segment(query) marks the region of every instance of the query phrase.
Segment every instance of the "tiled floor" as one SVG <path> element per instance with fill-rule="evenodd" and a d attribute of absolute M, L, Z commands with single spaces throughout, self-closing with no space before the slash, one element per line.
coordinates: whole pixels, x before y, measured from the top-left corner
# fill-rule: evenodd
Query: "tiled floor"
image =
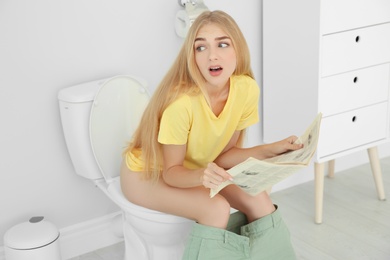
<path fill-rule="evenodd" d="M 388 201 L 381 201 L 377 199 L 375 187 L 369 163 L 359 167 L 336 173 L 334 179 L 325 178 L 323 223 L 320 225 L 314 224 L 314 185 L 312 181 L 278 192 L 272 193 L 271 197 L 275 203 L 279 205 L 284 219 L 290 229 L 293 243 L 299 260 L 336 260 L 343 259 L 366 260 L 390 260 L 390 205 Z M 101 249 L 72 259 L 70 260 L 123 260 L 124 252 L 123 242 L 110 247 Z M 386 197 L 390 198 L 390 156 L 381 160 L 384 185 Z"/>
<path fill-rule="evenodd" d="M 69 259 L 70 260 L 123 260 L 124 258 L 124 246 L 123 242 L 122 242 L 106 248 L 103 248 L 80 256 Z"/>

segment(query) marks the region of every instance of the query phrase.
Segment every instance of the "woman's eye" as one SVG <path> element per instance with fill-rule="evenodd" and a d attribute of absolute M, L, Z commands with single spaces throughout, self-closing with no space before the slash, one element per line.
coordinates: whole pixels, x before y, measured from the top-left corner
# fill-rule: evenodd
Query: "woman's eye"
<path fill-rule="evenodd" d="M 205 47 L 203 46 L 197 46 L 196 49 L 196 51 L 200 51 L 198 52 L 205 50 Z"/>
<path fill-rule="evenodd" d="M 230 45 L 227 43 L 219 43 L 219 47 L 224 48 L 228 47 Z"/>

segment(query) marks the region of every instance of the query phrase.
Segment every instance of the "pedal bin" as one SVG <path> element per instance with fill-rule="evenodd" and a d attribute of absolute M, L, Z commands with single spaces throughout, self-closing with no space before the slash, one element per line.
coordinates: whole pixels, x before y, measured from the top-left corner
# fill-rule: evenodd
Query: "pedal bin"
<path fill-rule="evenodd" d="M 61 260 L 59 245 L 59 239 L 60 233 L 54 224 L 44 220 L 44 217 L 32 217 L 29 221 L 16 225 L 7 231 L 4 236 L 4 247 L 6 260 Z"/>

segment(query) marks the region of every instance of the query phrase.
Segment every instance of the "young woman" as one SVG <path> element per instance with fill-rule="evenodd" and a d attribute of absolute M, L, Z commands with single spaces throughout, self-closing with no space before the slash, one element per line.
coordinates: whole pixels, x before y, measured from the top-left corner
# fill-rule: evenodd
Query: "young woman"
<path fill-rule="evenodd" d="M 251 156 L 260 159 L 268 158 L 292 150 L 300 149 L 301 145 L 294 144 L 296 137 L 292 136 L 278 142 L 242 149 L 243 136 L 246 128 L 258 121 L 259 88 L 254 79 L 250 64 L 249 51 L 245 40 L 235 21 L 223 11 L 203 12 L 192 25 L 176 60 L 154 93 L 131 143 L 125 152 L 121 173 L 121 183 L 123 192 L 129 201 L 147 208 L 196 220 L 183 259 L 294 259 L 288 231 L 266 191 L 251 197 L 235 185 L 229 185 L 213 198 L 209 198 L 209 191 L 231 177 L 225 170 L 243 161 Z M 225 230 L 229 219 L 231 207 L 243 212 L 250 224 L 243 227 L 241 236 Z"/>

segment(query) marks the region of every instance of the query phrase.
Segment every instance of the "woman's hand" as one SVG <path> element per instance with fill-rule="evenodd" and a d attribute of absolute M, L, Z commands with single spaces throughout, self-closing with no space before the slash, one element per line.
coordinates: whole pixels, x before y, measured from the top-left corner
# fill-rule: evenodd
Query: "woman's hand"
<path fill-rule="evenodd" d="M 299 138 L 295 136 L 291 136 L 287 138 L 271 144 L 270 151 L 270 152 L 274 154 L 272 157 L 275 156 L 282 154 L 289 151 L 299 150 L 299 149 L 303 148 L 303 144 L 298 144 L 294 142 Z"/>
<path fill-rule="evenodd" d="M 201 182 L 204 187 L 213 189 L 218 187 L 221 183 L 227 180 L 233 180 L 232 176 L 225 171 L 226 170 L 213 163 L 209 163 L 204 171 L 203 175 L 201 175 Z"/>

